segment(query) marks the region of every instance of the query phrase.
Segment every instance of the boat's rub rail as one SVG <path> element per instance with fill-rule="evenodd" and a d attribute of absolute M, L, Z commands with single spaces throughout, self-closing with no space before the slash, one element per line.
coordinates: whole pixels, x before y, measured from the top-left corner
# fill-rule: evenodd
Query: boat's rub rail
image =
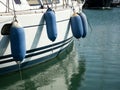
<path fill-rule="evenodd" d="M 60 48 L 64 46 L 72 41 L 72 37 L 71 37 L 67 39 L 56 43 L 45 46 L 37 48 L 31 50 L 27 50 L 26 53 L 25 59 L 26 58 L 28 58 L 32 56 L 32 57 L 38 55 L 46 53 L 56 49 Z M 0 64 L 8 63 L 11 62 L 15 61 L 12 57 L 12 56 L 10 53 L 9 55 L 1 56 L 0 57 Z M 50 48 L 53 47 L 54 46 L 54 48 Z"/>
<path fill-rule="evenodd" d="M 41 9 L 37 9 L 35 10 L 28 10 L 16 11 L 17 16 L 18 15 L 31 14 L 40 13 L 44 13 L 46 9 L 40 10 Z M 6 12 L 8 13 L 4 12 L 0 12 L 0 16 L 6 16 L 13 15 L 13 12 Z"/>

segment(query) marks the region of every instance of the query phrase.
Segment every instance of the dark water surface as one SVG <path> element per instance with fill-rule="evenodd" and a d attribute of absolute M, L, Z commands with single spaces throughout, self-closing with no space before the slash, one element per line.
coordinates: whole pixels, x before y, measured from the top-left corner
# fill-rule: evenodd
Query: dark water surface
<path fill-rule="evenodd" d="M 89 27 L 89 32 L 86 38 L 78 40 L 75 39 L 74 45 L 72 50 L 70 53 L 70 49 L 67 50 L 62 54 L 50 61 L 36 66 L 32 68 L 21 71 L 21 76 L 19 72 L 3 76 L 0 77 L 0 90 L 120 90 L 120 8 L 114 8 L 111 10 L 84 10 L 88 18 L 90 24 Z"/>

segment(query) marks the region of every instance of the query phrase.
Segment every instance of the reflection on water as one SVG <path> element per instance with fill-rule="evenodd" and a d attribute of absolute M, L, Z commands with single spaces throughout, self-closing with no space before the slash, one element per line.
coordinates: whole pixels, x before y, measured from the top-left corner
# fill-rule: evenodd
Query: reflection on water
<path fill-rule="evenodd" d="M 86 61 L 85 66 L 85 77 L 84 75 L 85 80 L 82 82 L 82 86 L 80 86 L 78 90 L 120 90 L 120 71 L 119 73 L 120 67 L 120 8 L 114 8 L 111 10 L 85 10 L 85 12 L 88 17 L 89 22 L 92 28 L 87 37 L 87 38 L 80 40 L 81 41 L 80 46 L 78 46 L 78 42 L 75 43 L 75 44 L 77 48 L 79 47 L 78 53 L 79 53 L 79 58 L 84 57 Z M 90 28 L 89 29 L 90 31 Z"/>
<path fill-rule="evenodd" d="M 19 72 L 3 76 L 0 77 L 0 90 L 120 90 L 120 71 L 119 73 L 120 67 L 120 37 L 119 39 L 120 33 L 120 8 L 114 8 L 111 10 L 85 10 L 85 12 L 87 16 L 92 29 L 89 26 L 89 32 L 86 38 L 78 40 L 75 39 L 73 49 L 68 49 L 63 53 L 50 61 L 22 71 L 22 81 L 19 74 Z"/>
<path fill-rule="evenodd" d="M 67 89 L 72 90 L 77 87 L 78 87 L 82 79 L 83 81 L 83 75 L 85 71 L 85 60 L 77 61 L 78 60 L 76 56 L 77 55 L 74 48 L 72 51 L 68 50 L 67 50 L 63 53 L 57 57 L 50 61 L 34 67 L 29 69 L 23 70 L 22 73 L 22 81 L 19 74 L 19 72 L 13 73 L 9 75 L 3 76 L 0 79 L 1 82 L 4 82 L 0 84 L 0 90 L 4 89 L 7 90 L 69 90 Z M 72 48 L 73 48 L 73 46 L 69 47 Z M 72 59 L 74 58 L 75 60 Z M 78 84 L 75 84 L 76 83 Z"/>

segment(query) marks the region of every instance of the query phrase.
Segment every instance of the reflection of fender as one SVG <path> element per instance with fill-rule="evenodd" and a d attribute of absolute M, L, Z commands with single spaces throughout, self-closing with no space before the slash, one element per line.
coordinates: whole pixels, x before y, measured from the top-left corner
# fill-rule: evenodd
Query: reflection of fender
<path fill-rule="evenodd" d="M 72 32 L 74 37 L 78 39 L 82 37 L 83 35 L 83 28 L 82 21 L 80 16 L 76 14 L 74 14 L 70 19 Z"/>
<path fill-rule="evenodd" d="M 83 38 L 86 37 L 88 29 L 88 23 L 86 15 L 82 12 L 78 15 L 80 15 L 82 21 L 83 27 L 83 35 L 82 36 Z"/>
<path fill-rule="evenodd" d="M 23 28 L 19 26 L 17 22 L 13 22 L 11 27 L 10 30 L 10 37 L 11 47 L 11 51 L 13 58 L 17 61 L 21 61 L 25 58 L 26 50 L 25 37 L 24 29 Z"/>
<path fill-rule="evenodd" d="M 46 23 L 47 33 L 48 37 L 51 41 L 55 41 L 55 40 L 57 37 L 57 31 L 56 18 L 55 14 L 52 9 L 48 8 L 48 9 L 44 15 Z"/>

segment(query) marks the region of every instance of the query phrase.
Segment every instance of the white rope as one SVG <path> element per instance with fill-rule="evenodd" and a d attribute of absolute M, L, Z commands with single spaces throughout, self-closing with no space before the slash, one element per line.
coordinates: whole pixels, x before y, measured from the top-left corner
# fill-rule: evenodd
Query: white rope
<path fill-rule="evenodd" d="M 17 18 L 15 9 L 14 2 L 13 0 L 12 1 L 13 8 L 14 16 L 13 20 L 17 21 L 17 19 L 15 18 Z"/>

